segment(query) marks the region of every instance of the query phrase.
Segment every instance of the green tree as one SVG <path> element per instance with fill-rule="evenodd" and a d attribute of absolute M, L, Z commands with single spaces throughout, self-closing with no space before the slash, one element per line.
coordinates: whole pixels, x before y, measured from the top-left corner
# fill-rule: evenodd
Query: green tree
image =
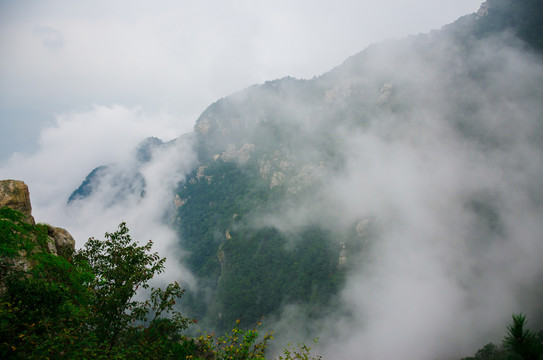
<path fill-rule="evenodd" d="M 197 340 L 199 346 L 197 352 L 186 358 L 198 360 L 205 359 L 229 360 L 227 359 L 238 360 L 250 360 L 265 359 L 265 355 L 267 348 L 267 343 L 274 338 L 272 333 L 267 333 L 261 337 L 255 327 L 246 330 L 239 328 L 240 320 L 238 319 L 233 329 L 220 337 L 215 337 L 215 334 L 203 334 Z"/>
<path fill-rule="evenodd" d="M 88 268 L 94 275 L 88 285 L 92 290 L 92 315 L 89 322 L 101 348 L 106 355 L 131 350 L 127 345 L 132 345 L 134 351 L 140 356 L 143 349 L 157 351 L 155 347 L 167 340 L 172 340 L 179 337 L 179 332 L 187 328 L 193 321 L 182 316 L 174 307 L 176 300 L 185 293 L 177 282 L 168 285 L 165 290 L 158 288 L 150 288 L 148 283 L 155 275 L 164 272 L 165 258 L 161 258 L 156 252 L 151 252 L 153 243 L 150 239 L 145 245 L 140 245 L 132 239 L 124 221 L 115 232 L 105 234 L 105 240 L 89 239 L 83 248 L 75 256 L 76 263 L 82 268 Z M 139 290 L 151 292 L 146 301 L 136 301 L 135 296 Z"/>
<path fill-rule="evenodd" d="M 87 305 L 90 293 L 84 283 L 90 279 L 92 275 L 75 267 L 67 257 L 53 255 L 45 251 L 48 240 L 47 233 L 48 225 L 34 225 L 26 223 L 22 214 L 12 209 L 5 207 L 0 210 L 0 349 L 0 358 L 28 359 L 61 357 L 61 354 L 84 348 L 87 341 L 78 341 L 86 330 L 82 325 L 86 320 L 89 313 Z"/>
<path fill-rule="evenodd" d="M 189 345 L 181 341 L 181 334 L 193 321 L 182 316 L 175 308 L 176 301 L 184 292 L 177 282 L 170 284 L 164 289 L 149 288 L 148 282 L 156 274 L 164 271 L 164 260 L 155 253 L 151 253 L 152 241 L 142 246 L 131 239 L 125 223 L 121 223 L 117 232 L 107 233 L 104 241 L 91 238 L 82 250 L 63 256 L 54 255 L 46 252 L 48 225 L 34 225 L 26 223 L 21 213 L 8 208 L 1 208 L 0 216 L 0 358 L 11 359 L 33 359 L 68 358 L 73 359 L 130 358 L 183 358 L 192 352 Z M 145 301 L 135 301 L 134 296 L 141 289 L 150 296 Z"/>
<path fill-rule="evenodd" d="M 126 223 L 121 223 L 117 231 L 105 234 L 105 240 L 90 239 L 81 250 L 60 257 L 46 252 L 48 225 L 34 225 L 26 223 L 21 213 L 4 207 L 0 211 L 0 342 L 0 359 L 11 359 L 211 359 L 253 360 L 265 358 L 268 340 L 274 339 L 271 334 L 259 335 L 255 328 L 247 330 L 239 329 L 239 319 L 233 330 L 221 337 L 207 335 L 194 339 L 183 336 L 182 331 L 196 321 L 182 316 L 175 308 L 176 301 L 184 292 L 176 281 L 165 288 L 150 288 L 148 283 L 155 275 L 164 271 L 164 259 L 151 251 L 152 242 L 141 245 L 131 239 Z M 288 347 L 279 359 L 321 359 L 310 355 L 310 348 L 302 344 L 298 348 Z M 138 301 L 134 298 L 140 289 L 149 294 L 147 300 Z"/>
<path fill-rule="evenodd" d="M 278 357 L 278 360 L 292 360 L 296 359 L 305 360 L 320 360 L 323 358 L 319 355 L 313 355 L 311 352 L 312 348 L 304 343 L 298 343 L 297 347 L 293 346 L 294 345 L 288 344 L 283 350 L 283 355 Z M 315 339 L 314 342 L 317 343 L 319 339 Z"/>
<path fill-rule="evenodd" d="M 525 314 L 521 313 L 512 315 L 513 322 L 507 327 L 507 334 L 503 340 L 503 347 L 519 358 L 526 360 L 537 360 L 542 358 L 541 350 L 541 346 L 535 333 L 525 327 L 527 322 Z"/>

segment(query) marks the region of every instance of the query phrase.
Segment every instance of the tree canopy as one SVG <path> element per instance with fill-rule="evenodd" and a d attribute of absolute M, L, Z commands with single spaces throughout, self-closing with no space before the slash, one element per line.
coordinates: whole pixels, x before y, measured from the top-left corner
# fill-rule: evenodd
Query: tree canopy
<path fill-rule="evenodd" d="M 149 281 L 156 275 L 164 271 L 165 258 L 152 251 L 152 240 L 142 245 L 132 239 L 124 221 L 113 233 L 106 233 L 104 240 L 90 238 L 82 249 L 57 256 L 46 251 L 48 225 L 32 225 L 25 222 L 22 214 L 5 206 L 0 211 L 0 358 L 7 359 L 203 359 L 264 359 L 268 342 L 274 337 L 270 334 L 260 335 L 256 328 L 241 329 L 239 319 L 231 331 L 222 336 L 204 333 L 197 339 L 182 333 L 197 321 L 181 315 L 175 305 L 184 292 L 178 282 L 168 284 L 164 289 L 150 287 Z M 285 360 L 293 359 L 303 355 L 305 359 L 313 359 L 309 347 L 304 345 L 289 351 Z"/>

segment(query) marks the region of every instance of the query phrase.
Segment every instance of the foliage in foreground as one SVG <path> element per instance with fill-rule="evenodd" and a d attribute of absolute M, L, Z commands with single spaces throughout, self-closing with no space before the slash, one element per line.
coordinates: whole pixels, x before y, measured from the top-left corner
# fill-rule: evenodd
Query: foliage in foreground
<path fill-rule="evenodd" d="M 271 333 L 266 333 L 263 337 L 259 337 L 258 331 L 254 328 L 247 330 L 240 329 L 239 326 L 240 321 L 238 319 L 234 328 L 228 333 L 218 338 L 213 334 L 203 334 L 196 340 L 199 344 L 198 351 L 186 358 L 191 359 L 199 359 L 203 358 L 222 359 L 237 359 L 241 360 L 250 359 L 265 359 L 265 354 L 267 347 L 267 343 L 274 338 Z"/>
<path fill-rule="evenodd" d="M 522 359 L 527 360 L 534 360 L 543 359 L 543 337 L 526 328 L 526 317 L 523 313 L 512 315 L 513 322 L 507 327 L 507 334 L 503 340 L 503 345 L 505 349 Z"/>
<path fill-rule="evenodd" d="M 198 345 L 193 354 L 187 357 L 187 359 L 212 359 L 253 360 L 266 359 L 266 353 L 269 341 L 273 340 L 273 333 L 267 333 L 261 336 L 255 328 L 247 330 L 240 329 L 240 320 L 237 320 L 235 325 L 231 332 L 217 338 L 214 334 L 204 334 L 195 340 Z M 277 357 L 277 360 L 319 360 L 323 357 L 311 353 L 312 348 L 300 342 L 297 346 L 289 345 L 283 349 L 282 354 Z M 315 339 L 315 344 L 319 339 Z"/>
<path fill-rule="evenodd" d="M 472 357 L 463 358 L 462 360 L 539 360 L 543 359 L 543 331 L 536 333 L 526 328 L 527 319 L 524 313 L 512 314 L 512 322 L 507 328 L 507 333 L 502 342 L 503 347 L 499 347 L 493 343 L 489 343 L 482 348 Z"/>
<path fill-rule="evenodd" d="M 220 337 L 205 333 L 197 339 L 183 336 L 183 331 L 196 321 L 182 316 L 175 308 L 176 301 L 185 293 L 177 282 L 170 284 L 164 289 L 150 288 L 148 283 L 155 275 L 164 271 L 164 259 L 151 252 L 152 242 L 141 245 L 131 239 L 126 223 L 121 223 L 117 231 L 105 234 L 105 240 L 89 239 L 82 250 L 57 256 L 47 252 L 47 225 L 31 225 L 25 222 L 22 214 L 9 208 L 0 208 L 0 359 L 129 359 L 227 359 L 238 360 L 265 359 L 268 342 L 274 338 L 272 334 L 260 335 L 256 329 L 241 330 L 239 319 L 232 331 Z M 526 316 L 522 314 L 514 314 L 501 348 L 489 342 L 473 356 L 463 360 L 499 360 L 512 359 L 543 360 L 543 332 L 536 333 L 526 328 Z M 310 346 L 300 344 L 284 348 L 278 360 L 319 360 L 320 356 L 312 354 Z M 141 289 L 149 296 L 143 301 L 135 300 L 136 292 Z"/>
<path fill-rule="evenodd" d="M 175 309 L 176 301 L 185 293 L 177 282 L 167 285 L 165 289 L 150 288 L 149 281 L 164 270 L 165 259 L 151 252 L 152 242 L 142 245 L 132 240 L 125 223 L 121 223 L 117 231 L 105 234 L 105 240 L 89 239 L 82 250 L 57 256 L 47 252 L 47 225 L 31 225 L 25 222 L 21 213 L 5 207 L 0 210 L 0 358 L 7 359 L 177 359 L 264 359 L 268 341 L 273 339 L 271 334 L 260 335 L 256 329 L 244 330 L 239 328 L 239 320 L 231 332 L 221 337 L 205 334 L 196 339 L 181 335 L 195 320 L 184 317 Z M 308 347 L 298 350 L 306 357 L 296 357 L 297 352 L 288 352 L 281 359 L 288 360 L 297 358 L 311 359 Z M 143 301 L 135 301 L 135 294 L 141 290 L 149 296 Z"/>
<path fill-rule="evenodd" d="M 2 285 L 0 293 L 0 357 L 18 359 L 77 358 L 111 358 L 120 359 L 134 356 L 138 358 L 174 358 L 184 354 L 185 347 L 179 340 L 181 331 L 186 329 L 193 321 L 183 316 L 174 309 L 175 301 L 182 296 L 183 291 L 178 283 L 169 284 L 165 289 L 149 288 L 148 282 L 157 274 L 164 270 L 164 260 L 155 253 L 151 253 L 152 241 L 142 246 L 132 240 L 124 223 L 114 233 L 106 233 L 104 241 L 91 238 L 82 250 L 63 256 L 57 256 L 46 252 L 47 239 L 47 225 L 31 225 L 24 222 L 22 215 L 8 208 L 2 208 L 0 215 L 0 236 L 2 240 L 0 250 Z M 148 292 L 148 300 L 136 301 L 134 297 L 139 289 Z"/>

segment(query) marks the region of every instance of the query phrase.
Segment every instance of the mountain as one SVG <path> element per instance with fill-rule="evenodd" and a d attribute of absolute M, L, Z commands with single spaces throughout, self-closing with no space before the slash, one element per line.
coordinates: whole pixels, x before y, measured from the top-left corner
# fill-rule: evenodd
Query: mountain
<path fill-rule="evenodd" d="M 543 323 L 539 289 L 543 288 L 543 268 L 540 264 L 543 204 L 543 56 L 542 2 L 533 0 L 487 0 L 476 14 L 467 15 L 437 31 L 372 45 L 325 74 L 306 81 L 289 77 L 253 86 L 212 103 L 196 121 L 192 138 L 199 162 L 175 190 L 171 224 L 179 235 L 184 263 L 197 278 L 198 287 L 186 293 L 184 308 L 203 322 L 222 330 L 241 318 L 242 325 L 254 324 L 263 316 L 277 318 L 293 305 L 306 325 L 333 315 L 339 317 L 361 312 L 367 324 L 373 324 L 373 311 L 396 295 L 405 302 L 419 291 L 433 293 L 455 312 L 464 307 L 448 301 L 460 293 L 468 312 L 480 312 L 500 294 L 506 302 L 527 308 L 536 323 Z M 70 199 L 86 197 L 105 169 L 95 169 Z M 144 197 L 145 181 L 132 174 L 126 177 Z M 394 304 L 379 320 L 391 323 L 398 305 Z M 359 302 L 345 300 L 346 294 L 361 296 Z M 505 263 L 523 264 L 520 268 L 504 267 Z M 147 141 L 157 148 L 166 146 L 158 141 Z M 350 336 L 356 340 L 357 329 Z"/>
<path fill-rule="evenodd" d="M 110 201 L 107 206 L 111 205 L 129 197 L 144 197 L 146 184 L 145 179 L 141 172 L 143 167 L 151 161 L 153 156 L 153 152 L 159 149 L 166 148 L 172 145 L 172 143 L 165 143 L 160 139 L 153 137 L 149 137 L 140 143 L 134 153 L 134 158 L 132 164 L 116 164 L 102 165 L 92 170 L 78 188 L 72 192 L 66 203 L 71 204 L 89 197 L 96 191 L 104 191 L 107 183 L 107 197 Z"/>

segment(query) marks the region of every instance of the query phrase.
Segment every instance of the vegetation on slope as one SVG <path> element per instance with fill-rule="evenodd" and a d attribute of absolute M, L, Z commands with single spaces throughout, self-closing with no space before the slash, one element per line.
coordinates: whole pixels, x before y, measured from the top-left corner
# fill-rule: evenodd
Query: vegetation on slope
<path fill-rule="evenodd" d="M 0 222 L 2 273 L 0 344 L 0 353 L 3 358 L 28 359 L 67 358 L 151 358 L 155 355 L 159 358 L 168 358 L 184 354 L 186 345 L 179 343 L 179 332 L 187 328 L 193 321 L 180 315 L 174 308 L 175 300 L 184 293 L 177 283 L 170 284 L 164 289 L 148 289 L 149 280 L 164 269 L 164 259 L 160 259 L 156 253 L 151 253 L 152 242 L 140 246 L 132 240 L 124 223 L 114 233 L 107 233 L 104 241 L 91 238 L 81 251 L 56 256 L 45 251 L 46 225 L 31 225 L 23 222 L 20 214 L 8 208 L 2 208 Z M 139 288 L 148 290 L 149 299 L 145 301 L 135 301 L 134 297 Z"/>
<path fill-rule="evenodd" d="M 526 360 L 538 360 L 543 359 L 543 329 L 537 333 L 525 327 L 527 323 L 525 313 L 512 314 L 512 322 L 507 328 L 507 333 L 502 342 L 502 348 L 492 343 L 486 344 L 483 348 L 479 349 L 473 357 L 466 357 L 461 360 L 507 360 L 511 359 Z"/>
<path fill-rule="evenodd" d="M 196 317 L 203 318 L 208 314 L 212 314 L 211 325 L 223 330 L 240 317 L 243 326 L 255 323 L 263 316 L 275 313 L 286 303 L 305 303 L 315 315 L 319 313 L 316 309 L 325 305 L 337 291 L 345 271 L 338 267 L 340 248 L 339 242 L 330 240 L 333 235 L 316 225 L 308 226 L 293 234 L 284 234 L 272 226 L 252 227 L 249 220 L 257 212 L 263 213 L 285 196 L 284 188 L 278 187 L 270 190 L 250 165 L 242 167 L 233 162 L 224 162 L 219 160 L 208 164 L 201 175 L 194 174 L 183 184 L 178 194 L 183 202 L 177 213 L 176 225 L 183 241 L 183 246 L 189 253 L 186 262 L 199 277 L 201 282 L 212 295 L 202 293 L 190 293 L 186 298 L 186 305 Z M 206 302 L 205 296 L 211 299 Z"/>
<path fill-rule="evenodd" d="M 117 231 L 105 234 L 105 241 L 91 238 L 81 250 L 59 256 L 48 253 L 45 247 L 47 225 L 32 225 L 25 222 L 22 214 L 4 206 L 0 211 L 0 356 L 4 359 L 186 359 L 264 359 L 268 341 L 274 338 L 269 334 L 260 337 L 256 329 L 240 329 L 238 321 L 232 331 L 221 337 L 205 334 L 197 339 L 184 336 L 183 332 L 196 321 L 183 316 L 176 309 L 176 301 L 185 293 L 177 282 L 167 285 L 165 289 L 149 287 L 149 281 L 164 270 L 164 259 L 151 252 L 152 242 L 141 245 L 132 240 L 125 224 L 121 223 Z M 308 347 L 302 346 L 283 359 L 292 359 L 302 355 L 307 359 L 313 358 Z M 145 294 L 146 300 L 135 300 Z"/>
<path fill-rule="evenodd" d="M 164 289 L 149 289 L 149 282 L 153 276 L 164 270 L 164 259 L 151 252 L 152 242 L 140 246 L 132 240 L 125 224 L 121 223 L 117 231 L 105 234 L 105 240 L 89 239 L 82 250 L 58 256 L 45 252 L 46 225 L 31 225 L 25 222 L 22 214 L 9 208 L 0 208 L 0 269 L 1 273 L 0 304 L 0 356 L 5 359 L 130 359 L 230 359 L 237 360 L 266 359 L 268 342 L 274 339 L 272 334 L 260 335 L 256 328 L 244 327 L 238 319 L 232 330 L 222 336 L 204 333 L 198 339 L 183 335 L 184 331 L 196 321 L 183 316 L 176 310 L 176 302 L 184 293 L 177 282 L 170 284 Z M 513 359 L 536 360 L 543 358 L 543 331 L 536 333 L 526 328 L 525 314 L 514 314 L 501 348 L 491 343 L 487 344 L 474 355 L 462 360 L 494 360 Z M 321 359 L 319 355 L 313 355 L 309 346 L 300 343 L 297 347 L 287 346 L 277 358 L 282 360 L 301 359 Z M 138 289 L 149 290 L 145 301 L 134 300 Z M 253 298 L 256 294 L 244 294 L 245 298 Z M 252 280 L 248 270 L 246 281 Z M 274 236 L 272 231 L 266 236 Z"/>
<path fill-rule="evenodd" d="M 331 231 L 314 218 L 308 221 L 295 233 L 287 233 L 277 227 L 256 225 L 248 220 L 259 214 L 263 219 L 289 197 L 301 202 L 306 199 L 290 191 L 288 183 L 296 174 L 304 165 L 321 164 L 328 174 L 341 171 L 346 150 L 341 143 L 344 132 L 363 133 L 369 128 L 390 142 L 412 130 L 409 123 L 428 118 L 428 126 L 438 123 L 451 129 L 452 135 L 486 155 L 509 146 L 518 139 L 503 131 L 520 116 L 514 112 L 503 125 L 497 123 L 488 109 L 512 102 L 519 108 L 532 108 L 541 97 L 537 81 L 530 82 L 514 96 L 505 84 L 496 81 L 497 74 L 510 72 L 500 52 L 507 42 L 496 44 L 483 41 L 492 37 L 509 39 L 517 36 L 511 49 L 517 49 L 519 37 L 531 49 L 540 50 L 543 30 L 541 26 L 541 1 L 488 0 L 488 12 L 479 17 L 471 14 L 448 26 L 443 31 L 377 44 L 352 57 L 332 71 L 312 80 L 285 78 L 249 88 L 214 103 L 199 117 L 195 128 L 201 168 L 190 175 L 176 192 L 183 204 L 177 208 L 175 224 L 187 254 L 187 264 L 207 289 L 197 294 L 189 294 L 187 304 L 197 316 L 208 319 L 212 325 L 222 328 L 239 316 L 246 322 L 256 322 L 259 316 L 272 314 L 288 303 L 303 303 L 312 308 L 326 305 L 340 287 L 344 270 L 337 267 L 341 243 L 348 242 L 349 238 Z M 502 236 L 504 226 L 493 199 L 482 192 L 467 195 L 466 207 L 476 224 L 472 233 L 474 248 L 491 243 Z M 277 186 L 264 176 L 262 164 L 275 157 L 277 163 L 291 163 L 291 168 L 281 172 L 285 180 Z M 220 159 L 229 147 L 237 150 L 248 144 L 255 146 L 248 160 L 241 161 Z M 527 136 L 528 141 L 539 145 L 543 129 L 539 122 Z M 322 207 L 327 205 L 314 200 L 309 206 Z M 314 255 L 312 262 L 303 252 Z"/>

